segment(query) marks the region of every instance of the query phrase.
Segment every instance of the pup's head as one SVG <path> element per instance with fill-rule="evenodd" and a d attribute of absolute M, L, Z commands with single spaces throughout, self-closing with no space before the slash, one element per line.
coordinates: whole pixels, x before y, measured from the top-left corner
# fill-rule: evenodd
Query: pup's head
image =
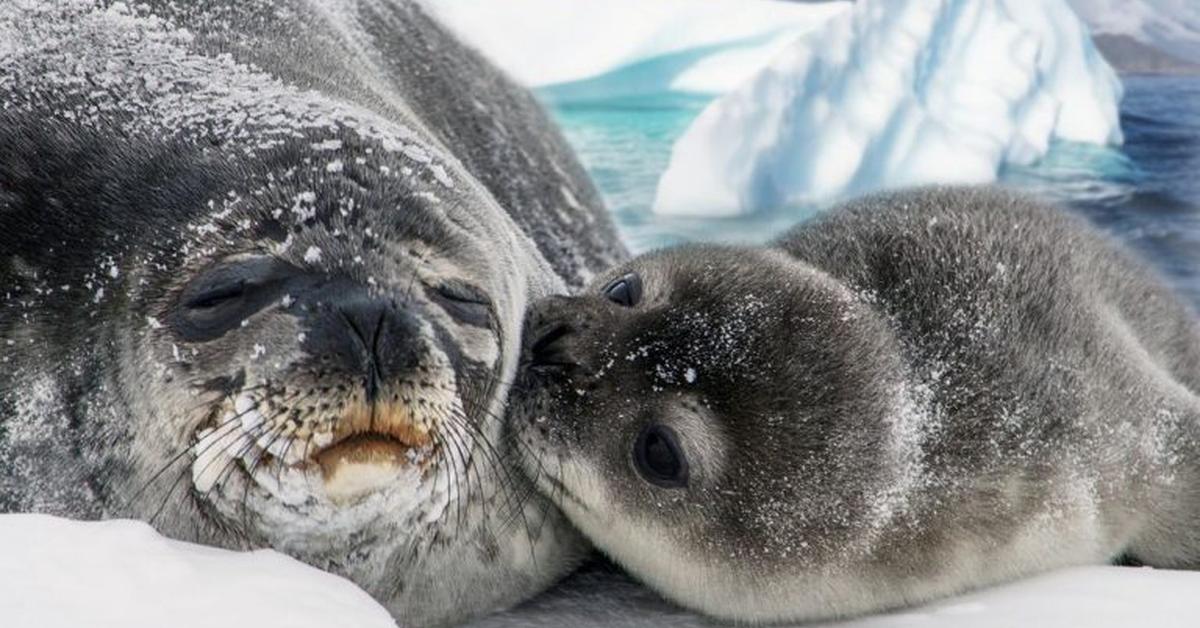
<path fill-rule="evenodd" d="M 825 274 L 775 250 L 698 246 L 649 254 L 608 272 L 579 297 L 551 297 L 536 303 L 526 324 L 524 360 L 518 385 L 524 392 L 512 419 L 526 470 L 594 542 L 641 578 L 681 603 L 722 615 L 730 602 L 779 570 L 826 561 L 851 528 L 871 515 L 890 431 L 881 426 L 898 393 L 896 355 L 883 324 L 854 292 Z"/>

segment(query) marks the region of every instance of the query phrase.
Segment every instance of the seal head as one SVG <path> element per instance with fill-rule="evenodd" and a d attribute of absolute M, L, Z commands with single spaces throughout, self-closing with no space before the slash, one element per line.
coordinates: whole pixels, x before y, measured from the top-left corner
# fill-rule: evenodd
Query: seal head
<path fill-rule="evenodd" d="M 508 393 L 518 360 L 521 324 L 528 302 L 582 282 L 622 249 L 591 185 L 535 102 L 436 26 L 412 2 L 153 2 L 136 4 L 56 0 L 0 4 L 0 510 L 45 512 L 81 518 L 130 517 L 146 520 L 169 536 L 232 548 L 271 547 L 353 580 L 383 603 L 403 625 L 442 625 L 512 604 L 543 589 L 575 565 L 587 547 L 554 508 L 531 489 L 501 437 Z"/>
<path fill-rule="evenodd" d="M 768 249 L 692 246 L 643 256 L 606 274 L 582 296 L 545 298 L 529 316 L 524 386 L 529 387 L 513 414 L 527 472 L 597 546 L 671 599 L 719 616 L 741 618 L 796 562 L 812 564 L 824 549 L 851 543 L 851 529 L 871 511 L 887 507 L 881 496 L 905 461 L 889 459 L 890 411 L 897 402 L 900 370 L 884 324 L 851 293 L 824 273 Z M 855 460 L 856 465 L 830 465 L 836 459 Z"/>

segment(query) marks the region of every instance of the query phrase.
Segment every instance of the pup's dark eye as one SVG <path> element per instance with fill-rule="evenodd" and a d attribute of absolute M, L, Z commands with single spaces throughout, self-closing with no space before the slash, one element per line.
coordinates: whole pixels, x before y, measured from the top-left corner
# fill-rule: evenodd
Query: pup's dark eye
<path fill-rule="evenodd" d="M 688 476 L 688 465 L 675 433 L 672 429 L 664 425 L 654 424 L 643 430 L 635 443 L 633 457 L 635 468 L 646 481 L 664 488 L 682 488 L 687 486 Z"/>
<path fill-rule="evenodd" d="M 626 307 L 631 307 L 635 305 L 641 300 L 642 292 L 642 286 L 640 278 L 636 273 L 629 273 L 611 282 L 604 288 L 603 293 L 610 301 Z"/>
<path fill-rule="evenodd" d="M 279 297 L 290 274 L 288 265 L 271 258 L 255 258 L 236 262 L 219 264 L 197 276 L 183 288 L 176 305 L 167 317 L 172 327 L 183 340 L 197 342 L 215 339 L 237 326 L 244 320 Z"/>
<path fill-rule="evenodd" d="M 486 295 L 476 288 L 457 281 L 441 283 L 429 293 L 431 299 L 437 303 L 451 316 L 462 323 L 479 327 L 488 327 L 490 320 L 490 302 Z"/>

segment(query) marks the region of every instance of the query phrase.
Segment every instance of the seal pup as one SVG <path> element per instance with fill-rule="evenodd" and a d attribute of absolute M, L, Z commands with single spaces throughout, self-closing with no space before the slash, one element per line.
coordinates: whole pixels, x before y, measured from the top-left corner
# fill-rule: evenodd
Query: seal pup
<path fill-rule="evenodd" d="M 625 255 L 596 192 L 537 102 L 431 21 L 416 3 L 405 0 L 233 0 L 122 2 L 79 0 L 0 1 L 0 511 L 31 511 L 83 518 L 131 517 L 148 521 L 168 536 L 229 548 L 271 547 L 353 580 L 381 601 L 403 626 L 450 624 L 530 597 L 575 565 L 587 546 L 554 508 L 534 492 L 503 447 L 501 417 L 517 363 L 521 323 L 529 300 L 578 286 Z"/>
<path fill-rule="evenodd" d="M 1194 313 L 1137 260 L 1080 219 L 1010 192 L 988 188 L 929 188 L 868 197 L 839 207 L 762 247 L 689 245 L 641 256 L 604 274 L 580 297 L 549 297 L 531 310 L 520 396 L 509 413 L 527 472 L 595 545 L 668 599 L 720 619 L 759 622 L 845 617 L 908 605 L 1062 566 L 1109 562 L 1121 557 L 1157 567 L 1195 567 L 1200 553 L 1200 326 Z"/>

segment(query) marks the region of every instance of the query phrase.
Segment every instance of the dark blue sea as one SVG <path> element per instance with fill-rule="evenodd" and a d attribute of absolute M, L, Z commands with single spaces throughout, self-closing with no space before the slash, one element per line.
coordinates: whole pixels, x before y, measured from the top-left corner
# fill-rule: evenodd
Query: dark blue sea
<path fill-rule="evenodd" d="M 1032 189 L 1084 214 L 1100 226 L 1130 243 L 1200 308 L 1200 78 L 1126 76 L 1120 119 L 1126 140 L 1122 146 L 1110 147 L 1065 143 L 1056 144 L 1042 161 L 1030 167 L 1006 169 L 999 177 L 1004 184 Z M 681 242 L 703 240 L 759 242 L 820 211 L 822 207 L 796 207 L 736 218 L 668 218 L 654 215 L 650 210 L 658 177 L 667 165 L 672 144 L 711 99 L 706 97 L 671 94 L 635 97 L 576 99 L 558 103 L 552 94 L 543 94 L 579 155 L 600 188 L 629 245 L 636 252 Z"/>

